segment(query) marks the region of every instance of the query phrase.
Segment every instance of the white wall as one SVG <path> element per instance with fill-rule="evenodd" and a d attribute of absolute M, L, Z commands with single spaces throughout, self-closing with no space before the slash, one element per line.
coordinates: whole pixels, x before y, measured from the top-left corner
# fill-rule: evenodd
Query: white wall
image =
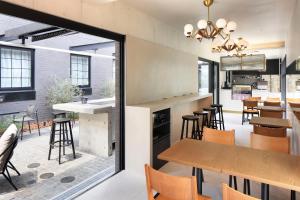
<path fill-rule="evenodd" d="M 293 14 L 291 22 L 290 27 L 287 38 L 286 50 L 287 56 L 287 65 L 289 65 L 290 64 L 300 56 L 300 27 L 299 23 L 300 15 L 300 0 L 296 0 L 295 2 L 296 2 L 294 7 Z"/>
<path fill-rule="evenodd" d="M 210 52 L 210 41 L 200 43 L 194 40 L 187 40 L 183 34 L 183 30 L 176 29 L 146 14 L 119 1 L 108 3 L 98 3 L 94 0 L 5 0 L 7 1 L 41 11 L 112 31 L 127 35 L 128 39 L 126 45 L 130 51 L 126 57 L 127 67 L 127 98 L 129 104 L 134 103 L 140 103 L 175 95 L 180 95 L 192 92 L 196 92 L 197 83 L 196 81 L 198 77 L 197 73 L 192 74 L 196 69 L 198 56 L 209 59 L 213 59 L 217 60 L 218 58 Z M 132 52 L 138 55 L 141 60 L 136 60 L 137 56 L 135 57 Z M 161 77 L 167 77 L 162 85 Z M 133 95 L 139 95 L 140 99 L 136 99 Z M 137 86 L 132 82 L 142 84 Z M 143 90 L 143 93 L 135 93 Z M 179 78 L 176 83 L 175 77 Z M 171 72 L 171 74 L 166 74 L 166 72 Z M 162 53 L 160 57 L 158 52 Z M 150 59 L 153 62 L 149 63 Z M 145 76 L 147 77 L 145 82 Z M 134 66 L 129 65 L 134 64 Z"/>

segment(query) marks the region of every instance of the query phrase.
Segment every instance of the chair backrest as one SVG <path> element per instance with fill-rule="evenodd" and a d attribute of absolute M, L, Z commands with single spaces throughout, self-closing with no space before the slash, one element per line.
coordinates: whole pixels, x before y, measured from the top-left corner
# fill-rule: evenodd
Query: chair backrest
<path fill-rule="evenodd" d="M 147 192 L 148 200 L 155 200 L 153 196 L 153 191 L 154 191 L 158 192 L 160 196 L 165 197 L 161 199 L 178 200 L 197 200 L 198 196 L 197 191 L 197 186 L 196 177 L 182 177 L 172 176 L 156 170 L 152 168 L 148 165 L 146 163 L 145 168 L 146 180 L 147 188 Z"/>
<path fill-rule="evenodd" d="M 18 132 L 17 128 L 15 124 L 11 124 L 6 130 L 3 134 L 0 139 L 0 173 L 4 171 L 8 162 L 12 156 L 15 147 L 16 147 L 18 140 Z"/>
<path fill-rule="evenodd" d="M 26 113 L 29 117 L 30 116 L 34 117 L 37 111 L 37 107 L 34 105 L 29 105 L 28 107 L 27 105 Z"/>
<path fill-rule="evenodd" d="M 280 107 L 281 106 L 281 102 L 279 101 L 264 101 L 264 106 L 271 106 Z"/>
<path fill-rule="evenodd" d="M 235 130 L 231 130 L 227 131 L 213 129 L 205 127 L 203 133 L 203 140 L 207 142 L 220 143 L 218 144 L 234 145 L 235 143 Z"/>
<path fill-rule="evenodd" d="M 261 97 L 251 97 L 246 100 L 255 101 L 260 101 L 261 99 Z"/>
<path fill-rule="evenodd" d="M 288 137 L 275 137 L 260 135 L 251 133 L 251 147 L 257 149 L 273 151 L 285 153 L 289 154 L 290 152 L 290 138 Z"/>
<path fill-rule="evenodd" d="M 258 105 L 258 101 L 256 100 L 243 100 L 243 106 L 246 107 L 248 108 L 246 109 L 252 109 L 257 107 Z"/>
<path fill-rule="evenodd" d="M 238 191 L 233 189 L 226 184 L 223 184 L 223 200 L 258 200 L 258 199 L 244 194 Z"/>
<path fill-rule="evenodd" d="M 283 117 L 283 111 L 279 111 L 267 110 L 261 109 L 260 112 L 260 116 L 263 117 L 278 118 L 282 119 Z"/>
<path fill-rule="evenodd" d="M 253 133 L 256 134 L 267 136 L 278 137 L 286 137 L 286 128 L 276 128 L 266 127 L 254 125 L 253 128 Z"/>
<path fill-rule="evenodd" d="M 290 107 L 295 108 L 300 108 L 300 103 L 297 103 L 291 102 L 289 103 Z"/>
<path fill-rule="evenodd" d="M 265 100 L 270 101 L 278 101 L 276 102 L 280 101 L 280 98 L 279 97 L 267 97 L 267 99 Z"/>
<path fill-rule="evenodd" d="M 300 98 L 286 98 L 286 101 L 289 103 L 295 103 L 300 104 Z"/>

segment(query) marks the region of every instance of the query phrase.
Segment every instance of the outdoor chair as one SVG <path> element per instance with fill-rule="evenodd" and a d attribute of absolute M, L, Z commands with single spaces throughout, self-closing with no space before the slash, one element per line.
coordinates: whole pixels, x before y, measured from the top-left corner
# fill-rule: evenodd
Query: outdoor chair
<path fill-rule="evenodd" d="M 14 171 L 20 176 L 20 174 L 13 164 L 10 161 L 11 158 L 14 150 L 17 145 L 18 141 L 18 133 L 17 128 L 15 124 L 11 124 L 0 138 L 0 172 L 15 190 L 19 190 L 17 188 L 12 181 L 8 168 Z"/>
<path fill-rule="evenodd" d="M 21 136 L 21 140 L 23 139 L 24 125 L 26 122 L 28 125 L 28 126 L 30 134 L 31 134 L 31 130 L 30 123 L 36 121 L 38 128 L 38 132 L 40 137 L 40 130 L 38 116 L 38 109 L 33 105 L 29 105 L 26 111 L 20 113 L 22 117 L 16 118 L 12 121 L 15 123 L 21 123 L 21 128 L 20 132 Z"/>

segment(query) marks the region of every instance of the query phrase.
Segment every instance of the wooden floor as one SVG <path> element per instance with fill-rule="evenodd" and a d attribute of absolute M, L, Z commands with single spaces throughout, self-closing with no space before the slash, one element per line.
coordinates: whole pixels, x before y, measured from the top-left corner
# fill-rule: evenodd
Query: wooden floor
<path fill-rule="evenodd" d="M 79 199 L 85 200 L 94 199 L 98 196 L 98 199 L 103 199 L 100 197 L 107 197 L 104 199 L 111 200 L 120 200 L 118 199 L 127 200 L 146 200 L 146 190 L 143 176 L 134 175 L 125 171 L 120 174 L 107 181 L 101 185 L 96 186 L 95 188 L 82 195 Z M 236 129 L 236 145 L 249 146 L 250 138 L 250 133 L 252 130 L 252 125 L 248 125 L 246 122 L 242 127 L 241 122 L 241 114 L 225 113 L 225 123 L 226 129 Z M 228 182 L 228 176 L 211 172 L 209 171 L 204 171 L 204 175 L 205 181 L 203 187 L 203 194 L 210 196 L 215 200 L 221 200 L 221 193 L 222 195 L 221 186 L 223 182 Z M 192 168 L 172 163 L 168 163 L 160 170 L 170 174 L 184 176 L 191 176 Z M 270 200 L 286 200 L 290 199 L 290 191 L 272 186 L 270 186 Z M 251 181 L 251 192 L 254 197 L 260 197 L 260 184 Z M 238 178 L 238 187 L 239 191 L 242 191 L 243 181 L 242 179 Z M 299 200 L 300 196 L 297 193 L 297 197 Z"/>

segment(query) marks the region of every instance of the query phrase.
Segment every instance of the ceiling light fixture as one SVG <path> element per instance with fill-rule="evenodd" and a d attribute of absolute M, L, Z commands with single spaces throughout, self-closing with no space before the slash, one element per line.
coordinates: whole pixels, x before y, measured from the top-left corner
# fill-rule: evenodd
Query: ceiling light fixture
<path fill-rule="evenodd" d="M 241 55 L 244 50 L 248 47 L 248 42 L 242 38 L 239 38 L 236 40 L 231 39 L 231 34 L 236 30 L 237 26 L 236 22 L 232 21 L 227 22 L 224 18 L 218 19 L 214 24 L 210 19 L 210 7 L 213 3 L 213 0 L 203 0 L 203 4 L 207 7 L 208 11 L 208 16 L 207 20 L 203 19 L 199 20 L 197 24 L 198 29 L 194 31 L 194 28 L 192 24 L 186 24 L 184 27 L 184 35 L 188 38 L 194 38 L 201 42 L 203 38 L 207 39 L 211 39 L 213 42 L 212 47 L 212 51 L 219 53 L 224 50 L 228 52 L 235 50 L 237 55 Z"/>

